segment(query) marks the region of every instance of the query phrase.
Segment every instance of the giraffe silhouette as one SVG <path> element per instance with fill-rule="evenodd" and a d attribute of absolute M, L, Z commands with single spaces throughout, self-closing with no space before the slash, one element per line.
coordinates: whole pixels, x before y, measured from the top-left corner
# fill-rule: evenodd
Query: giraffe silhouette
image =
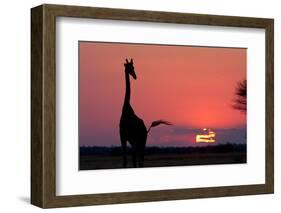
<path fill-rule="evenodd" d="M 171 125 L 171 123 L 163 120 L 158 120 L 153 122 L 147 130 L 143 120 L 136 115 L 130 103 L 131 90 L 130 85 L 130 74 L 136 81 L 137 77 L 134 69 L 133 60 L 132 58 L 129 63 L 128 58 L 124 64 L 125 70 L 125 82 L 126 88 L 124 102 L 119 126 L 121 143 L 123 158 L 123 168 L 127 167 L 127 142 L 129 142 L 132 148 L 132 152 L 133 166 L 136 167 L 143 167 L 144 161 L 144 154 L 146 143 L 147 137 L 149 132 L 152 127 L 160 125 L 160 124 Z"/>

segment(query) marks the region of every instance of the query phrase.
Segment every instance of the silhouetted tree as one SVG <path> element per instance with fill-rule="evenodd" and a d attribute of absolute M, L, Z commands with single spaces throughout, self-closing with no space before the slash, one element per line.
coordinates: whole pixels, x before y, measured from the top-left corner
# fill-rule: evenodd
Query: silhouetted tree
<path fill-rule="evenodd" d="M 234 109 L 239 110 L 244 113 L 246 113 L 247 107 L 247 81 L 245 80 L 242 81 L 237 83 L 237 85 L 235 91 L 235 95 L 234 104 L 232 106 Z"/>

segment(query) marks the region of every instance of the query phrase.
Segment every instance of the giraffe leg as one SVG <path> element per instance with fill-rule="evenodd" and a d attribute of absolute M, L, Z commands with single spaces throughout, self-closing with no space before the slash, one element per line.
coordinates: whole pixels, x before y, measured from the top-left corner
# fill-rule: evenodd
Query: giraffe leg
<path fill-rule="evenodd" d="M 137 157 L 136 152 L 133 148 L 132 150 L 132 154 L 133 166 L 135 169 L 137 166 Z"/>
<path fill-rule="evenodd" d="M 140 158 L 140 167 L 143 167 L 144 165 L 144 152 L 142 152 Z"/>
<path fill-rule="evenodd" d="M 144 151 L 145 150 L 141 149 L 138 154 L 138 167 L 143 167 L 144 163 Z"/>
<path fill-rule="evenodd" d="M 143 167 L 144 165 L 144 156 L 145 152 L 146 140 L 146 135 L 144 135 L 144 136 L 140 141 L 138 149 L 138 161 L 139 167 Z"/>
<path fill-rule="evenodd" d="M 122 148 L 123 162 L 123 167 L 126 168 L 127 166 L 127 142 L 128 141 L 124 140 L 122 141 L 121 142 Z"/>
<path fill-rule="evenodd" d="M 127 166 L 127 139 L 124 132 L 121 130 L 120 131 L 120 136 L 122 151 L 123 163 L 123 167 L 126 168 Z"/>

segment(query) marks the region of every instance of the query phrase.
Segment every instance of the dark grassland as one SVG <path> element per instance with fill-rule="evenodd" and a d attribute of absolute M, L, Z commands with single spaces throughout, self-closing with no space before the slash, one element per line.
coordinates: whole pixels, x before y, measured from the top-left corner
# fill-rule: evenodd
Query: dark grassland
<path fill-rule="evenodd" d="M 224 144 L 222 145 L 212 145 L 201 147 L 147 147 L 146 150 L 144 163 L 144 167 L 155 167 L 178 166 L 199 165 L 222 164 L 231 164 L 246 163 L 246 145 L 242 144 L 234 145 L 236 144 Z M 80 170 L 109 169 L 122 168 L 122 151 L 120 147 L 80 147 L 79 166 Z M 128 148 L 128 168 L 132 168 L 131 150 Z"/>

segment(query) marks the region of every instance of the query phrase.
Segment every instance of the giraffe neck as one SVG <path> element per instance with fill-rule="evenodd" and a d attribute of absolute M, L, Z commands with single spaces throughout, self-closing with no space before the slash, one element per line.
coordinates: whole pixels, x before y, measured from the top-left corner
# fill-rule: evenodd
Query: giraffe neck
<path fill-rule="evenodd" d="M 126 71 L 125 73 L 125 77 L 126 89 L 125 93 L 124 106 L 127 105 L 131 104 L 130 103 L 130 94 L 131 96 L 130 81 L 129 75 Z"/>

